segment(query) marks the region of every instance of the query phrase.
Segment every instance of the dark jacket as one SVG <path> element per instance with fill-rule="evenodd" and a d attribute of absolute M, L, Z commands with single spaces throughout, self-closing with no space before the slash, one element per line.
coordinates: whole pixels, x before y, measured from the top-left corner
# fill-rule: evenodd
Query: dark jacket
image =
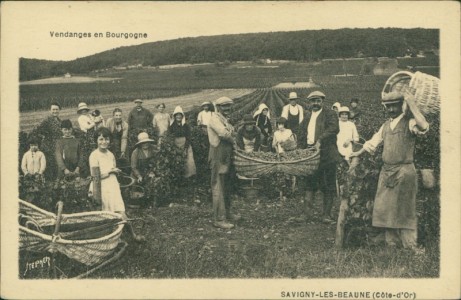
<path fill-rule="evenodd" d="M 256 122 L 256 124 L 261 131 L 263 135 L 267 137 L 268 136 L 272 134 L 272 127 L 270 119 L 263 115 L 264 114 L 259 114 L 254 118 Z M 267 131 L 267 133 L 265 129 L 269 130 Z"/>
<path fill-rule="evenodd" d="M 168 133 L 172 135 L 172 136 L 176 138 L 181 137 L 185 137 L 188 143 L 189 142 L 190 142 L 191 135 L 191 131 L 190 127 L 186 122 L 184 125 L 180 125 L 176 122 L 173 122 L 173 124 L 171 124 L 168 130 Z"/>
<path fill-rule="evenodd" d="M 339 131 L 339 123 L 337 115 L 334 111 L 323 108 L 322 111 L 317 118 L 316 123 L 315 141 L 316 143 L 319 139 L 321 144 L 320 155 L 321 164 L 332 162 L 339 162 L 341 158 L 337 148 L 337 135 Z M 306 114 L 296 133 L 298 140 L 298 148 L 306 149 L 307 145 L 307 128 L 312 114 L 309 110 Z"/>
<path fill-rule="evenodd" d="M 191 129 L 187 122 L 183 125 L 179 125 L 176 121 L 174 122 L 169 127 L 167 133 L 172 137 L 177 138 L 181 137 L 185 137 L 186 141 L 184 147 L 187 149 L 189 147 L 191 139 Z"/>
<path fill-rule="evenodd" d="M 148 128 L 152 126 L 153 116 L 151 112 L 147 109 L 143 107 L 142 107 L 140 111 L 138 111 L 136 107 L 134 108 L 133 108 L 128 117 L 128 122 L 129 128 L 130 130 L 139 129 L 144 129 Z"/>

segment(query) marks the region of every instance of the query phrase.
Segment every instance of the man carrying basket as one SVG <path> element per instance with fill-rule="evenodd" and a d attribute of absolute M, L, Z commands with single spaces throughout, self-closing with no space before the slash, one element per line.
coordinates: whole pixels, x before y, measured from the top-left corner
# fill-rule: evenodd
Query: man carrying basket
<path fill-rule="evenodd" d="M 410 93 L 402 94 L 398 92 L 392 92 L 383 96 L 382 103 L 390 117 L 370 140 L 366 142 L 361 150 L 352 153 L 351 157 L 360 155 L 365 151 L 373 153 L 382 142 L 383 146 L 382 157 L 384 164 L 381 170 L 373 209 L 372 226 L 385 228 L 385 241 L 388 246 L 396 246 L 401 243 L 404 248 L 414 249 L 416 247 L 417 233 L 416 205 L 417 177 L 413 159 L 416 136 L 425 134 L 429 128 L 429 124 L 418 108 L 414 97 Z M 409 111 L 405 110 L 404 106 L 408 107 Z"/>
<path fill-rule="evenodd" d="M 233 100 L 227 97 L 221 97 L 215 101 L 217 112 L 210 117 L 207 129 L 210 145 L 209 156 L 209 160 L 211 168 L 211 184 L 213 204 L 213 226 L 224 229 L 230 229 L 235 226 L 228 221 L 238 221 L 241 216 L 231 214 L 231 184 L 232 186 L 231 172 L 233 156 L 233 150 L 235 142 L 234 135 L 234 127 L 229 123 L 228 118 Z"/>

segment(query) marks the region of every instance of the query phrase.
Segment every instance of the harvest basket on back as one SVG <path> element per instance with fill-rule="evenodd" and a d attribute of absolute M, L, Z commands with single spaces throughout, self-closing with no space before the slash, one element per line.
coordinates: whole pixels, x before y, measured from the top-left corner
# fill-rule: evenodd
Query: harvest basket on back
<path fill-rule="evenodd" d="M 274 161 L 259 159 L 254 157 L 250 157 L 245 153 L 235 150 L 234 162 L 237 173 L 243 176 L 250 177 L 257 177 L 267 175 L 273 173 L 284 173 L 289 175 L 300 176 L 312 175 L 318 168 L 320 161 L 320 151 L 317 150 L 305 153 L 309 153 L 305 158 L 292 160 Z"/>
<path fill-rule="evenodd" d="M 382 92 L 382 96 L 390 92 L 401 92 L 403 93 L 407 90 L 416 97 L 418 107 L 423 114 L 434 114 L 440 112 L 440 96 L 439 91 L 440 79 L 436 77 L 420 72 L 413 73 L 405 71 L 401 71 L 394 74 L 387 80 Z"/>

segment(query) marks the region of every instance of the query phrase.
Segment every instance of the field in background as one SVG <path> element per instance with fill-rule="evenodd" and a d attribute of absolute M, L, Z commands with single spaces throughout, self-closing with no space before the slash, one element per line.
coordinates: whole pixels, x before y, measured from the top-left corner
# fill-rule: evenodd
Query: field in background
<path fill-rule="evenodd" d="M 171 69 L 159 69 L 153 68 L 126 70 L 111 70 L 102 73 L 80 74 L 84 76 L 91 76 L 99 79 L 111 78 L 107 81 L 100 81 L 89 83 L 20 85 L 20 98 L 19 107 L 21 112 L 48 109 L 51 102 L 58 101 L 65 107 L 77 107 L 79 102 L 86 102 L 90 105 L 132 101 L 137 98 L 146 99 L 164 98 L 193 93 L 206 89 L 242 89 L 269 88 L 281 82 L 308 82 L 310 78 L 316 83 L 326 76 L 335 75 L 347 76 L 352 75 L 373 75 L 373 69 L 378 63 L 378 59 L 363 59 L 345 60 L 338 59 L 321 62 L 272 64 L 267 66 L 279 66 L 275 68 L 261 68 L 257 63 L 233 64 L 221 64 L 203 65 Z M 430 68 L 423 68 L 421 71 L 438 76 L 438 68 L 432 61 L 418 59 L 407 58 L 399 61 L 399 66 L 404 69 L 408 66 L 430 66 Z M 379 70 L 383 76 L 387 76 L 385 67 Z"/>
<path fill-rule="evenodd" d="M 68 77 L 55 77 L 43 79 L 22 82 L 19 84 L 24 85 L 29 85 L 52 84 L 61 84 L 82 83 L 91 83 L 99 81 L 109 81 L 114 82 L 119 80 L 120 78 L 99 77 L 77 76 L 66 78 Z"/>
<path fill-rule="evenodd" d="M 166 112 L 172 113 L 176 105 L 180 105 L 184 111 L 189 111 L 199 106 L 205 101 L 213 101 L 222 96 L 227 96 L 233 98 L 240 97 L 254 91 L 253 89 L 217 89 L 215 90 L 204 90 L 200 92 L 179 96 L 167 98 L 145 99 L 143 105 L 145 107 L 154 112 L 156 111 L 155 105 L 162 103 L 166 103 Z M 42 120 L 49 115 L 49 110 L 44 110 L 40 111 L 20 113 L 20 130 L 28 132 Z M 93 105 L 89 105 L 91 109 L 99 109 L 101 113 L 106 119 L 112 116 L 113 110 L 117 107 L 122 109 L 125 118 L 127 118 L 128 114 L 134 107 L 134 103 L 131 101 L 129 102 Z M 69 119 L 76 124 L 77 117 L 76 108 L 72 107 L 73 108 L 65 108 L 60 111 L 60 119 Z"/>

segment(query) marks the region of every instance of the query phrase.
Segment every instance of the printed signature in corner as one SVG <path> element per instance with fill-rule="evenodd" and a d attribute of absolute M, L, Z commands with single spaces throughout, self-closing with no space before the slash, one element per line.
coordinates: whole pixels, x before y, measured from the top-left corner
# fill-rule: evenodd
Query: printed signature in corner
<path fill-rule="evenodd" d="M 43 258 L 30 263 L 26 261 L 26 265 L 24 275 L 30 270 L 46 267 L 46 266 L 49 267 L 51 266 L 51 261 L 49 256 L 48 256 L 43 257 Z"/>

